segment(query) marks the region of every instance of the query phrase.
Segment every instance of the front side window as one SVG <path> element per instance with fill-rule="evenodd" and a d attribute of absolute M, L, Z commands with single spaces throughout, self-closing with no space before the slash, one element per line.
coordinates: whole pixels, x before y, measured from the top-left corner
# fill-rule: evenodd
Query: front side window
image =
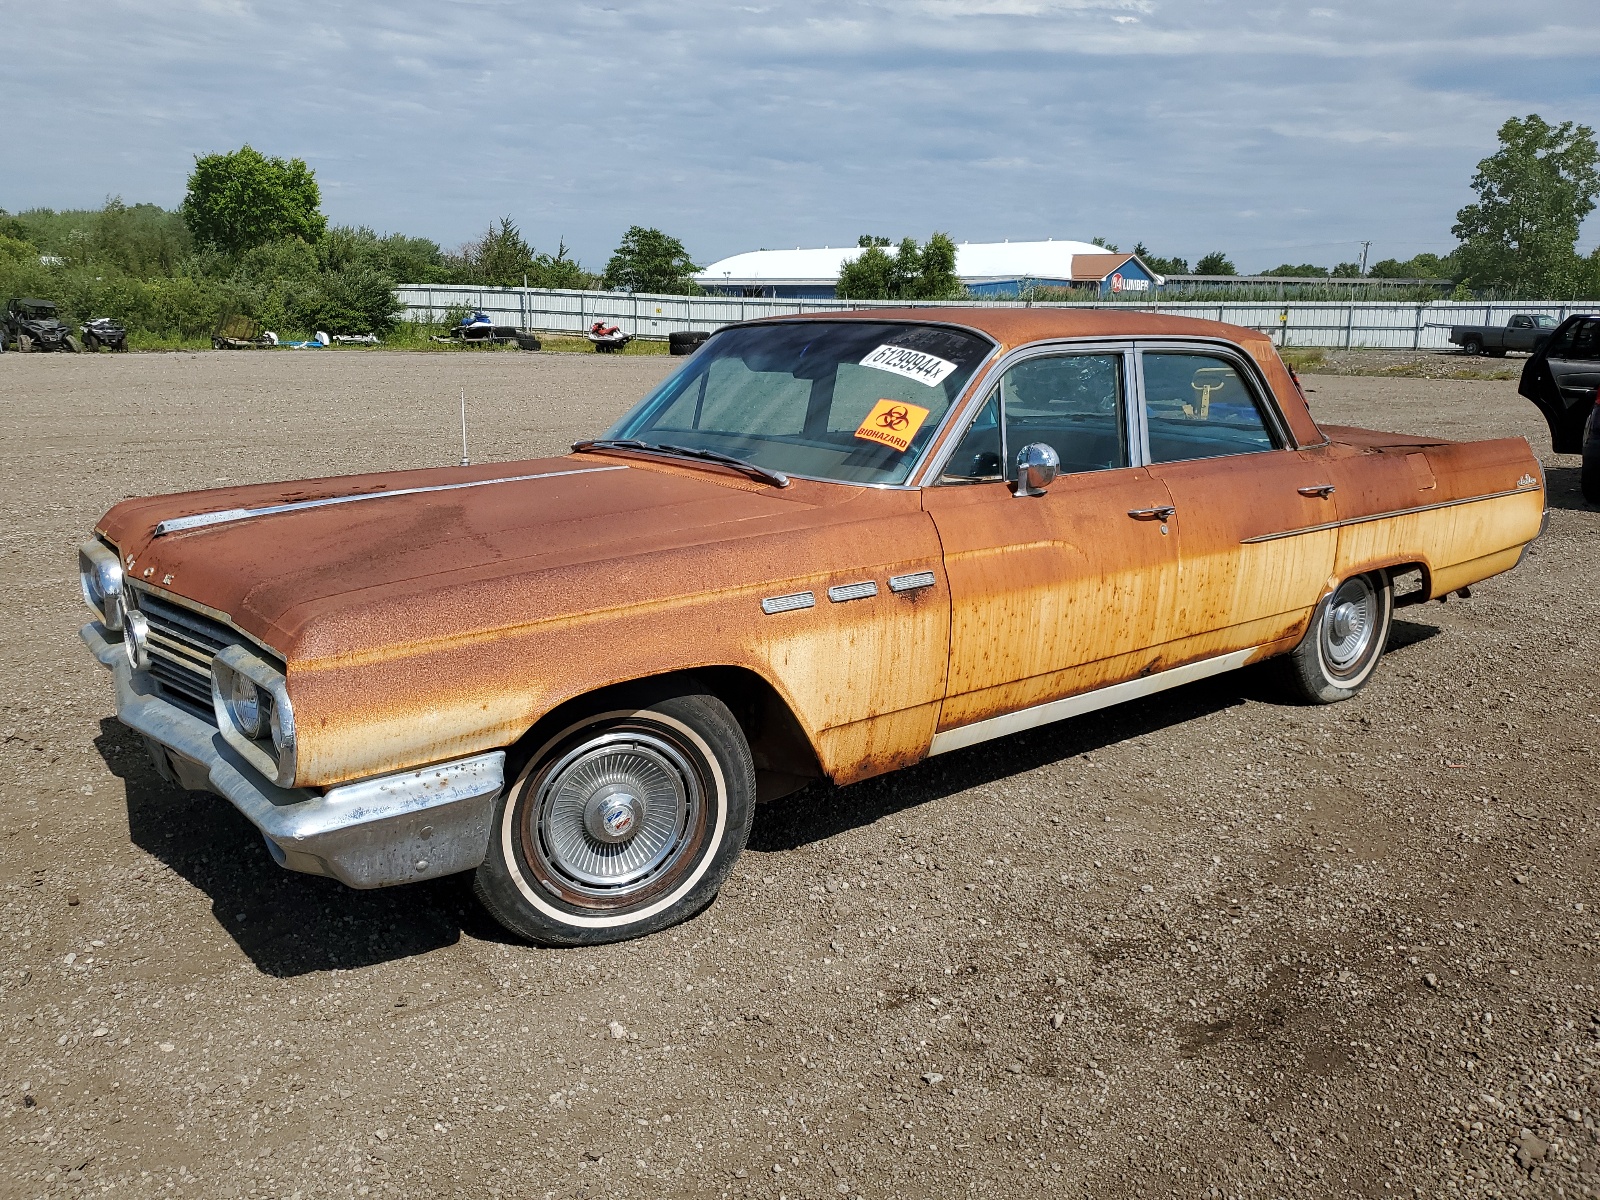
<path fill-rule="evenodd" d="M 1277 447 L 1253 393 L 1233 365 L 1224 358 L 1205 354 L 1145 352 L 1142 356 L 1146 421 L 1151 463 L 1166 463 L 1272 450 Z"/>
<path fill-rule="evenodd" d="M 1129 465 L 1123 411 L 1122 355 L 1111 354 L 1040 357 L 1025 360 L 1007 372 L 1002 382 L 1006 443 L 1013 453 L 1033 441 L 1048 444 L 1058 453 L 1063 474 L 1110 469 Z M 1016 478 L 1015 461 L 1007 464 L 1007 479 Z"/>
<path fill-rule="evenodd" d="M 1020 448 L 1035 442 L 1048 444 L 1059 455 L 1062 473 L 1079 473 L 1123 467 L 1129 463 L 1123 400 L 1123 357 L 1115 353 L 1032 357 L 1008 369 L 950 457 L 942 478 L 949 482 L 1016 478 L 1015 458 Z"/>
<path fill-rule="evenodd" d="M 719 452 L 765 468 L 797 475 L 844 482 L 899 484 L 905 481 L 949 409 L 993 346 L 977 334 L 942 326 L 863 321 L 804 320 L 791 323 L 736 327 L 713 336 L 683 367 L 617 423 L 606 437 Z"/>

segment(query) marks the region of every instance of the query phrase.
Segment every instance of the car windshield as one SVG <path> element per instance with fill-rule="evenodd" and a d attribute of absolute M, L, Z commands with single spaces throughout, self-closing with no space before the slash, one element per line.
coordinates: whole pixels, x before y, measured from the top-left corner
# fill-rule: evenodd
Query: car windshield
<path fill-rule="evenodd" d="M 713 335 L 687 363 L 613 427 L 607 437 L 721 453 L 776 472 L 844 482 L 903 484 L 948 410 L 993 346 L 980 335 L 945 326 L 850 320 L 809 320 L 737 327 Z"/>
<path fill-rule="evenodd" d="M 54 304 L 25 303 L 20 306 L 22 314 L 30 318 L 47 318 L 54 317 L 58 311 Z"/>

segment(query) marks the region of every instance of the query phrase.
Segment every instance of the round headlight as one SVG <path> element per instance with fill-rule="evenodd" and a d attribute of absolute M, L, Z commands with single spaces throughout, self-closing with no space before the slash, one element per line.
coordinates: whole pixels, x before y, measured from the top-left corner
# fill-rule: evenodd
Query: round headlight
<path fill-rule="evenodd" d="M 229 698 L 229 715 L 239 731 L 252 741 L 260 738 L 264 730 L 262 696 L 256 684 L 241 673 L 233 672 Z"/>
<path fill-rule="evenodd" d="M 134 671 L 147 671 L 150 667 L 148 622 L 140 612 L 130 610 L 125 615 L 124 649 L 130 668 Z"/>

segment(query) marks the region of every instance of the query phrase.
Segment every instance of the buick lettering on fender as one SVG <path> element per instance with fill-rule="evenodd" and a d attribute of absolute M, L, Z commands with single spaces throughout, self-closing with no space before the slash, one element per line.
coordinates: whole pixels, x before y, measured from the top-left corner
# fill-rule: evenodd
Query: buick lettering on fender
<path fill-rule="evenodd" d="M 225 796 L 258 827 L 279 864 L 365 889 L 472 870 L 479 899 L 510 930 L 544 944 L 594 943 L 636 936 L 688 918 L 711 902 L 745 844 L 755 804 L 822 779 L 840 784 L 1272 657 L 1290 696 L 1312 703 L 1351 698 L 1377 668 L 1396 605 L 1443 598 L 1513 566 L 1541 529 L 1545 494 L 1539 464 L 1522 439 L 1467 443 L 1318 426 L 1267 336 L 1226 325 L 1131 312 L 1003 310 L 881 311 L 752 322 L 722 329 L 606 434 L 557 459 L 242 487 L 125 501 L 108 512 L 80 553 L 82 593 L 95 615 L 81 636 L 114 678 L 117 711 L 172 783 Z"/>

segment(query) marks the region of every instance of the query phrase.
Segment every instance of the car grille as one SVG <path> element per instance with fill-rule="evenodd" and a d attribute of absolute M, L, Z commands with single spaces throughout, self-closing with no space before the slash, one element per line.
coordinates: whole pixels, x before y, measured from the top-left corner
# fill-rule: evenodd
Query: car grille
<path fill-rule="evenodd" d="M 214 724 L 215 718 L 211 692 L 211 666 L 216 654 L 227 646 L 245 643 L 246 639 L 223 623 L 172 601 L 139 589 L 136 593 L 137 609 L 148 621 L 150 672 L 162 696 Z"/>

